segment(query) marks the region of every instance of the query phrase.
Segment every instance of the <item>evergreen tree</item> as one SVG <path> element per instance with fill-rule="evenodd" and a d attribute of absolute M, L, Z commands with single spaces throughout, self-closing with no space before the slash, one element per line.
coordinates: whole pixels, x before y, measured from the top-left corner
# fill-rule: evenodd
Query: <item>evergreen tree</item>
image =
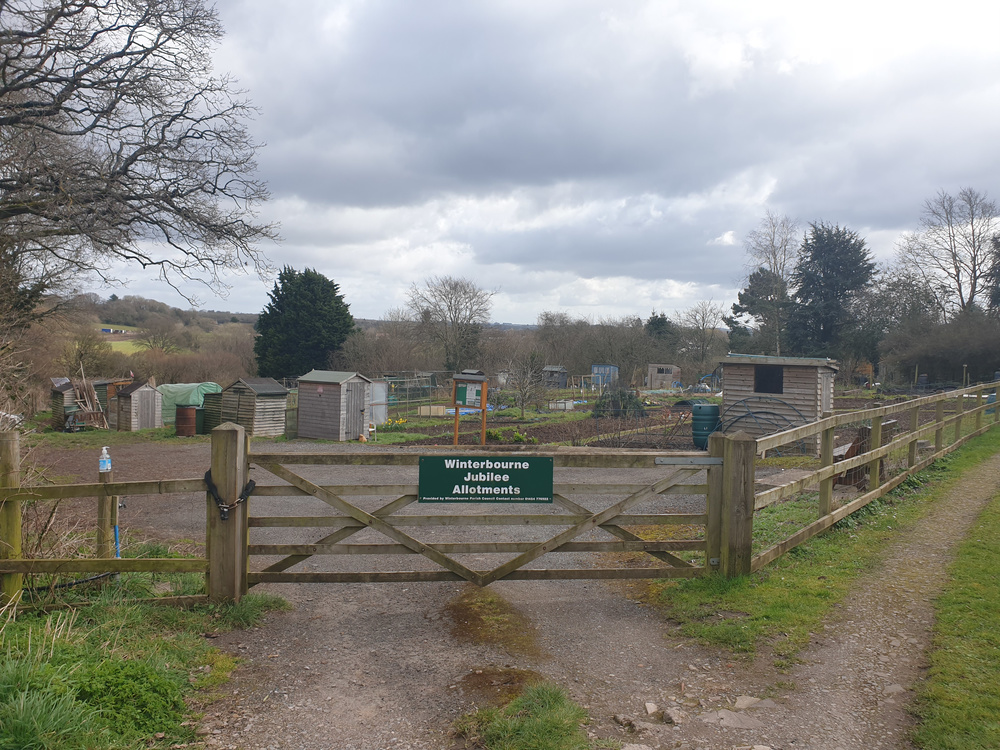
<path fill-rule="evenodd" d="M 733 316 L 723 319 L 730 330 L 730 350 L 736 352 L 781 355 L 781 335 L 790 302 L 785 281 L 777 274 L 764 267 L 759 267 L 749 276 L 747 286 L 738 293 L 738 302 L 732 305 Z M 748 317 L 757 325 L 752 327 L 747 324 Z"/>
<path fill-rule="evenodd" d="M 314 270 L 308 268 L 300 272 L 286 266 L 280 273 L 273 290 L 269 293 L 270 301 L 259 317 L 255 326 L 258 335 L 254 347 L 257 360 L 258 374 L 264 377 L 285 378 L 297 377 L 313 369 L 325 369 L 328 365 L 330 355 L 338 350 L 354 328 L 354 321 L 336 283 Z"/>
<path fill-rule="evenodd" d="M 789 324 L 789 332 L 793 347 L 800 354 L 816 356 L 840 356 L 843 329 L 851 324 L 855 299 L 873 280 L 876 267 L 864 240 L 855 232 L 839 226 L 813 222 L 800 248 L 798 263 L 793 275 L 797 305 L 792 308 Z"/>

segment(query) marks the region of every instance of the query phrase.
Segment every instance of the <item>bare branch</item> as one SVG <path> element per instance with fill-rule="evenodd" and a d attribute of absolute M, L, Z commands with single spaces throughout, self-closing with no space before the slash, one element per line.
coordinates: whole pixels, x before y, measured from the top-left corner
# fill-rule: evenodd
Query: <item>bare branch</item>
<path fill-rule="evenodd" d="M 276 239 L 275 227 L 258 222 L 255 208 L 268 197 L 265 185 L 255 177 L 257 147 L 246 128 L 255 111 L 229 78 L 212 75 L 210 54 L 222 34 L 216 13 L 199 0 L 4 0 L 0 10 L 0 249 L 14 248 L 39 264 L 54 263 L 112 280 L 112 267 L 122 262 L 159 270 L 161 278 L 175 287 L 183 280 L 198 280 L 218 292 L 228 288 L 223 277 L 230 272 L 269 275 L 273 271 L 258 244 Z"/>

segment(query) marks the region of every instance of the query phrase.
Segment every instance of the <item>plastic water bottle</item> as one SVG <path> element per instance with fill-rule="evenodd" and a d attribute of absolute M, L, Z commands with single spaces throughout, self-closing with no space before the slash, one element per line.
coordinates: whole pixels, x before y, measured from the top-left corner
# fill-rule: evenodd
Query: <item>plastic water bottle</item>
<path fill-rule="evenodd" d="M 111 458 L 108 452 L 108 447 L 104 446 L 99 458 L 99 473 L 111 472 L 112 466 Z"/>

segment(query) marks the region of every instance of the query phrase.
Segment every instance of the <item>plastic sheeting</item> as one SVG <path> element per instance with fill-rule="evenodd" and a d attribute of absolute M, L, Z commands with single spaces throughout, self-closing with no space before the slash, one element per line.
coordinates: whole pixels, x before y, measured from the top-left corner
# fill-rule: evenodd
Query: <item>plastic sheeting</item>
<path fill-rule="evenodd" d="M 218 393 L 223 390 L 219 384 L 212 382 L 203 383 L 167 384 L 156 386 L 163 396 L 162 411 L 163 425 L 175 425 L 177 406 L 188 406 L 203 407 L 204 395 L 208 393 Z"/>

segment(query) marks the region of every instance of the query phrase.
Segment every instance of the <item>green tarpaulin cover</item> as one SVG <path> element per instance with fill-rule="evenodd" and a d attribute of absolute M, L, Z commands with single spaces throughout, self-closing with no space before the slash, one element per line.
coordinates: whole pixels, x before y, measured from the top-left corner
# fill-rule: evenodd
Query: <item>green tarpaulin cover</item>
<path fill-rule="evenodd" d="M 193 406 L 202 407 L 205 393 L 217 393 L 222 391 L 222 387 L 218 384 L 213 382 L 203 382 L 205 383 L 167 384 L 156 386 L 163 396 L 162 403 L 163 425 L 174 425 L 176 420 L 176 407 L 181 406 Z"/>

